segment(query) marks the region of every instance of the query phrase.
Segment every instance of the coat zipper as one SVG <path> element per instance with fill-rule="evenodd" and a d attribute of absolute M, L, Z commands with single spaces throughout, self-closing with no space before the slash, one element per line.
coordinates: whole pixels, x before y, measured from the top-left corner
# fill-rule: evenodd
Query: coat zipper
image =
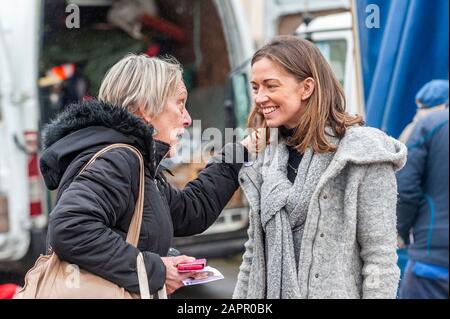
<path fill-rule="evenodd" d="M 159 192 L 159 190 L 156 177 L 157 175 L 157 173 L 162 161 L 166 158 L 170 151 L 170 149 L 162 158 L 159 162 L 157 166 L 156 165 L 155 173 L 153 177 L 154 182 L 157 189 Z M 155 156 L 154 158 L 156 158 Z"/>

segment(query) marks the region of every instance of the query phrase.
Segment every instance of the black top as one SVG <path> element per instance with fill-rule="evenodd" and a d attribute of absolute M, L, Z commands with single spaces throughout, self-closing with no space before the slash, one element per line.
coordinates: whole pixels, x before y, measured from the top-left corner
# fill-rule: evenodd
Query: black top
<path fill-rule="evenodd" d="M 302 154 L 297 151 L 294 147 L 288 145 L 287 147 L 289 152 L 289 156 L 287 168 L 287 176 L 290 182 L 293 184 L 297 175 L 297 170 L 300 163 L 302 159 Z M 296 129 L 289 129 L 283 126 L 281 127 L 280 128 L 280 134 L 283 138 L 287 139 L 292 136 L 295 130 Z"/>

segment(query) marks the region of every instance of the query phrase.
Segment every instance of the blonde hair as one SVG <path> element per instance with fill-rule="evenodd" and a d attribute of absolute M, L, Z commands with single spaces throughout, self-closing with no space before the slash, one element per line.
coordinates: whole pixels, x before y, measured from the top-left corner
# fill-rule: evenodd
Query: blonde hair
<path fill-rule="evenodd" d="M 167 98 L 174 90 L 179 81 L 182 81 L 182 68 L 175 58 L 151 58 L 144 54 L 128 54 L 109 69 L 101 84 L 98 97 L 100 101 L 119 107 L 123 108 L 134 114 L 143 106 L 146 115 L 156 115 L 162 112 Z"/>
<path fill-rule="evenodd" d="M 346 103 L 343 90 L 328 63 L 315 45 L 309 41 L 293 36 L 278 36 L 255 53 L 251 61 L 251 66 L 261 59 L 267 58 L 281 66 L 300 82 L 310 77 L 316 81 L 316 88 L 304 107 L 305 111 L 297 124 L 293 135 L 287 142 L 296 148 L 300 153 L 304 153 L 308 147 L 312 147 L 315 152 L 322 153 L 335 151 L 336 147 L 330 143 L 326 136 L 325 128 L 329 126 L 338 137 L 343 137 L 348 127 L 354 125 L 365 125 L 362 117 L 348 114 L 345 110 Z M 268 128 L 260 109 L 255 105 L 248 119 L 248 126 L 254 128 L 265 128 L 269 138 Z"/>

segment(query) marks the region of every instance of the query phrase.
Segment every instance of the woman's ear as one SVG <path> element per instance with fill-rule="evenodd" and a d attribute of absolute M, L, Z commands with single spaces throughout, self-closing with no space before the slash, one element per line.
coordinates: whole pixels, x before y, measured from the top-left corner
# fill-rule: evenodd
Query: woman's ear
<path fill-rule="evenodd" d="M 314 91 L 315 87 L 315 81 L 313 78 L 309 77 L 303 81 L 303 89 L 301 93 L 301 100 L 307 100 L 311 96 Z"/>
<path fill-rule="evenodd" d="M 143 119 L 147 124 L 151 125 L 153 120 L 153 117 L 147 114 L 146 110 L 144 105 L 142 105 L 138 110 L 137 115 Z"/>

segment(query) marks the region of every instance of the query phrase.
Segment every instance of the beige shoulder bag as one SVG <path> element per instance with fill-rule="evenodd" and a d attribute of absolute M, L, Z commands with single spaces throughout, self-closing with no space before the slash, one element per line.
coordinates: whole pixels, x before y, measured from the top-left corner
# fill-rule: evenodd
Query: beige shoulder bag
<path fill-rule="evenodd" d="M 16 294 L 15 299 L 127 299 L 153 299 L 149 291 L 149 284 L 143 256 L 141 252 L 137 255 L 137 273 L 139 282 L 140 294 L 134 294 L 127 291 L 123 288 L 103 278 L 79 268 L 77 265 L 68 263 L 59 259 L 55 253 L 40 256 L 33 267 L 26 273 L 24 287 Z M 143 213 L 145 176 L 143 158 L 141 154 L 135 147 L 125 144 L 113 144 L 97 152 L 91 159 L 82 169 L 78 175 L 81 174 L 99 157 L 110 150 L 116 148 L 126 148 L 130 150 L 139 158 L 140 164 L 140 185 L 138 197 L 126 240 L 130 244 L 136 247 L 138 243 Z M 158 299 L 167 299 L 167 294 L 164 286 L 158 293 Z"/>

